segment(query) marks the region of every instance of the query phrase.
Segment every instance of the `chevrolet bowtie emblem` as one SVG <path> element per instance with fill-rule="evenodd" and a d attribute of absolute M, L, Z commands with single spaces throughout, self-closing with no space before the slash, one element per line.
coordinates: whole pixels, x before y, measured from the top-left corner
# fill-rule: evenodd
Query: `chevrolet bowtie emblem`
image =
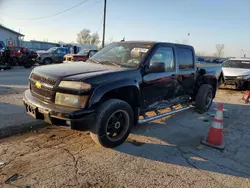
<path fill-rule="evenodd" d="M 41 83 L 37 82 L 36 81 L 35 86 L 40 89 L 41 87 Z"/>

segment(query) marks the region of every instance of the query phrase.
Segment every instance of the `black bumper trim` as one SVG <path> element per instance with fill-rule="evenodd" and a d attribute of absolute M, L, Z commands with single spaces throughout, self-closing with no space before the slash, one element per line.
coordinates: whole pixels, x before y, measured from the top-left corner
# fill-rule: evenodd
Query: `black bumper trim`
<path fill-rule="evenodd" d="M 25 106 L 30 105 L 36 108 L 37 108 L 37 112 L 38 114 L 37 119 L 43 119 L 47 122 L 51 124 L 62 124 L 68 126 L 74 126 L 77 124 L 92 124 L 95 119 L 95 111 L 93 110 L 87 110 L 77 109 L 66 107 L 60 106 L 53 104 L 46 103 L 39 100 L 32 96 L 30 90 L 26 90 L 24 94 L 23 101 L 23 102 Z"/>

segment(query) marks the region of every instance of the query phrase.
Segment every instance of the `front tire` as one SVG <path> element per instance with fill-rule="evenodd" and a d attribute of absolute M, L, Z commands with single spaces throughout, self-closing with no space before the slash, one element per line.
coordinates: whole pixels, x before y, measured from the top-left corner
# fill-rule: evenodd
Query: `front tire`
<path fill-rule="evenodd" d="M 117 146 L 121 144 L 126 140 L 129 135 L 130 134 L 133 123 L 133 111 L 129 104 L 124 101 L 116 99 L 111 99 L 104 102 L 100 106 L 97 111 L 97 118 L 96 124 L 95 126 L 91 132 L 91 136 L 94 141 L 99 145 L 104 146 L 102 147 L 112 148 Z"/>
<path fill-rule="evenodd" d="M 201 113 L 201 114 L 207 111 L 208 111 L 212 104 L 213 98 L 213 87 L 211 85 L 207 84 L 202 84 L 204 85 L 201 85 L 196 96 L 195 103 L 195 107 L 197 112 Z"/>
<path fill-rule="evenodd" d="M 46 58 L 43 60 L 43 64 L 46 65 L 52 64 L 52 59 L 48 58 Z"/>

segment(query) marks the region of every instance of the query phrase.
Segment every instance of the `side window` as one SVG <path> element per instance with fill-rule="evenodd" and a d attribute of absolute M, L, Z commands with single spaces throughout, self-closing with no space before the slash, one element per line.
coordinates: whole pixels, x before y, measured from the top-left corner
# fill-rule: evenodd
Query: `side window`
<path fill-rule="evenodd" d="M 177 53 L 178 61 L 179 69 L 189 69 L 194 68 L 193 55 L 192 51 L 190 49 L 182 48 L 177 48 Z"/>
<path fill-rule="evenodd" d="M 175 68 L 174 57 L 173 48 L 171 47 L 159 47 L 153 55 L 150 61 L 150 66 L 152 62 L 163 62 L 165 65 L 165 71 L 169 70 L 173 70 Z"/>
<path fill-rule="evenodd" d="M 62 54 L 66 54 L 66 49 L 64 48 L 58 48 L 57 51 L 57 53 Z"/>

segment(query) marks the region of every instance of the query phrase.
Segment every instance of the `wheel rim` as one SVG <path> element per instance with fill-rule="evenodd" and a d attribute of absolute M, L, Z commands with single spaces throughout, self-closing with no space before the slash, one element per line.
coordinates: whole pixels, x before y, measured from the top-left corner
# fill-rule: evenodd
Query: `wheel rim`
<path fill-rule="evenodd" d="M 126 133 L 129 127 L 129 116 L 127 112 L 122 110 L 117 110 L 119 111 L 114 112 L 109 118 L 106 125 L 106 134 L 109 140 L 114 141 L 116 141 L 122 138 Z"/>
<path fill-rule="evenodd" d="M 208 109 L 212 103 L 212 91 L 211 90 L 207 93 L 206 100 L 206 104 L 205 102 L 206 109 Z"/>
<path fill-rule="evenodd" d="M 45 59 L 45 63 L 46 65 L 50 64 L 50 60 L 49 59 Z"/>

